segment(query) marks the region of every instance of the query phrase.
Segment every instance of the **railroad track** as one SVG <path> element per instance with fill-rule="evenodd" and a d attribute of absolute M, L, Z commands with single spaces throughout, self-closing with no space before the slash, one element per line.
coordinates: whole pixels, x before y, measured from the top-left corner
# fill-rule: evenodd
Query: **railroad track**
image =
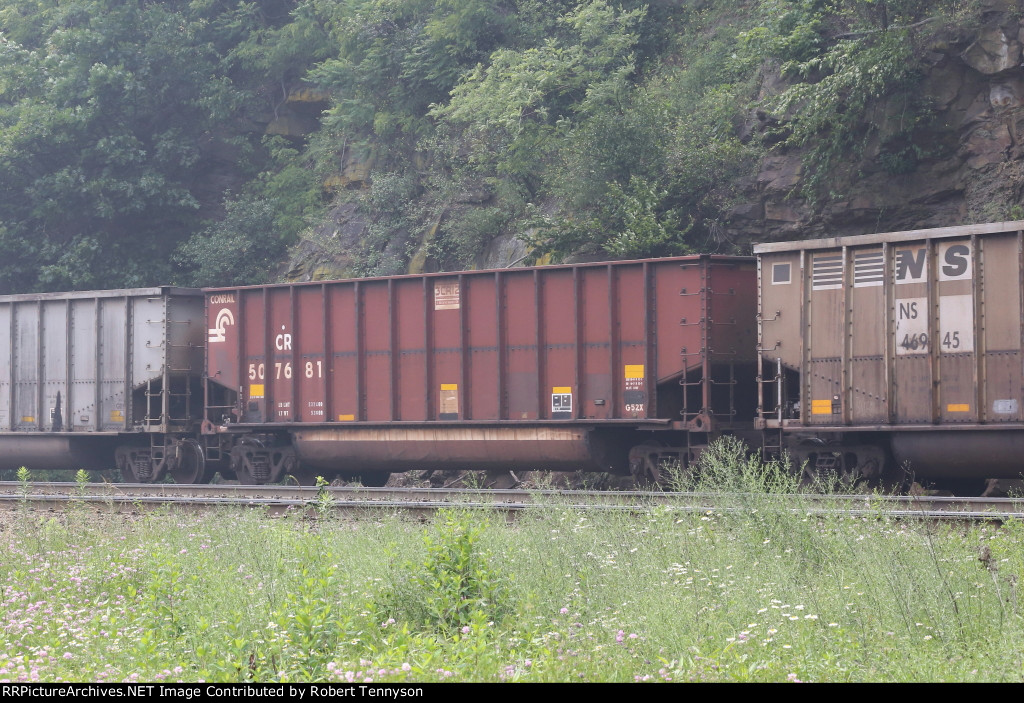
<path fill-rule="evenodd" d="M 272 486 L 148 484 L 97 484 L 0 482 L 0 509 L 63 510 L 72 505 L 86 505 L 98 510 L 139 512 L 172 506 L 193 511 L 215 509 L 231 506 L 262 508 L 273 514 L 295 511 L 350 511 L 383 510 L 430 513 L 445 507 L 461 507 L 510 513 L 549 508 L 589 510 L 636 511 L 662 506 L 682 512 L 741 510 L 747 501 L 741 493 L 732 495 L 633 491 L 627 492 L 550 490 L 487 490 L 465 489 Z M 1008 498 L 857 495 L 801 496 L 801 506 L 793 507 L 790 497 L 776 496 L 780 507 L 812 513 L 839 509 L 851 515 L 877 515 L 939 519 L 972 520 L 1024 519 L 1024 501 Z M 759 506 L 771 505 L 767 497 L 761 496 L 755 500 Z"/>

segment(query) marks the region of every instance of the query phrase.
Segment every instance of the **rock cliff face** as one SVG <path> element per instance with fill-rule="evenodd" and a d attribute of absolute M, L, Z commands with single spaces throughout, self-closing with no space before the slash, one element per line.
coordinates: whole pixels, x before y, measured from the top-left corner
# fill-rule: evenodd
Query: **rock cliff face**
<path fill-rule="evenodd" d="M 1024 218 L 1024 71 L 1022 51 L 1024 28 L 1020 15 L 1006 9 L 1007 3 L 991 2 L 984 26 L 969 34 L 947 37 L 933 48 L 928 57 L 928 70 L 922 85 L 922 96 L 933 106 L 935 119 L 926 132 L 925 157 L 903 174 L 881 168 L 879 144 L 869 144 L 859 162 L 846 164 L 834 175 L 831 199 L 810 203 L 799 194 L 806 175 L 801 152 L 775 153 L 764 158 L 757 176 L 745 187 L 745 202 L 733 210 L 730 225 L 737 238 L 751 242 L 855 234 Z M 884 105 L 879 107 L 898 116 L 899 105 Z"/>
<path fill-rule="evenodd" d="M 726 224 L 729 240 L 742 246 L 756 242 L 860 234 L 1024 218 L 1024 12 L 1016 11 L 1017 3 L 1005 0 L 983 0 L 983 25 L 938 38 L 929 52 L 918 98 L 930 105 L 931 121 L 916 134 L 914 161 L 895 165 L 885 161 L 883 134 L 869 141 L 857 159 L 840 165 L 828 177 L 829 195 L 810 201 L 801 190 L 811 175 L 800 150 L 773 149 L 763 158 L 756 173 L 738 186 L 741 195 Z M 291 261 L 278 273 L 289 281 L 313 280 L 350 276 L 371 226 L 357 203 L 373 177 L 374 156 L 339 155 L 340 169 L 324 186 L 341 196 L 328 221 L 319 226 L 295 251 Z M 407 261 L 405 270 L 413 274 L 437 267 L 427 253 L 431 237 L 444 220 L 444 216 L 423 225 L 424 238 L 390 242 L 387 255 L 395 261 Z M 525 245 L 509 235 L 489 242 L 475 258 L 479 268 L 504 268 L 524 260 Z M 875 123 L 899 122 L 903 108 L 902 99 L 876 105 Z M 777 72 L 766 72 L 763 91 L 777 91 L 783 83 Z M 469 201 L 459 207 L 474 207 Z"/>

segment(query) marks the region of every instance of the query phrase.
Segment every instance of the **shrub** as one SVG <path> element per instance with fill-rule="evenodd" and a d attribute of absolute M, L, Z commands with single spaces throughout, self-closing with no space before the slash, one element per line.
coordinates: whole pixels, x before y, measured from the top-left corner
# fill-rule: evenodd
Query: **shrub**
<path fill-rule="evenodd" d="M 416 626 L 434 629 L 443 634 L 451 634 L 480 620 L 499 621 L 512 610 L 510 593 L 504 576 L 493 566 L 491 553 L 482 547 L 481 539 L 487 524 L 473 524 L 474 516 L 461 510 L 441 510 L 432 531 L 423 534 L 427 555 L 421 564 L 404 564 L 392 578 L 392 583 L 382 595 L 381 606 L 388 616 L 406 620 Z"/>

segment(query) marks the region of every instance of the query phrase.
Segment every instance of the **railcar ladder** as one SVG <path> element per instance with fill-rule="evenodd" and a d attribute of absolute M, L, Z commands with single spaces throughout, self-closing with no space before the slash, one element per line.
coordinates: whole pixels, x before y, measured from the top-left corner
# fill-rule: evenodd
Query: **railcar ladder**
<path fill-rule="evenodd" d="M 766 421 L 761 433 L 762 441 L 762 452 L 764 456 L 781 456 L 784 448 L 783 421 L 785 396 L 783 367 L 781 357 L 776 357 L 776 371 L 774 376 L 765 378 L 763 358 L 759 356 L 759 364 L 761 371 L 757 377 L 760 390 L 758 413 L 763 421 L 773 419 L 777 421 L 777 427 L 768 427 Z M 774 391 L 775 401 L 774 407 L 770 410 L 765 410 L 764 403 L 770 391 Z"/>

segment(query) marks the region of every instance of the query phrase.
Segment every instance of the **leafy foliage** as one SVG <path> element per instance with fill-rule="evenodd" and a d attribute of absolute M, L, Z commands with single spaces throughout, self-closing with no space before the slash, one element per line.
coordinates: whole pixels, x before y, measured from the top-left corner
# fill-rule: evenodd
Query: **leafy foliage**
<path fill-rule="evenodd" d="M 355 212 L 368 224 L 355 245 L 354 273 L 375 274 L 471 267 L 495 238 L 520 238 L 534 259 L 589 255 L 633 257 L 722 249 L 734 208 L 763 156 L 772 149 L 797 149 L 806 157 L 802 193 L 815 202 L 861 170 L 910 173 L 940 149 L 933 109 L 920 95 L 923 50 L 937 31 L 980 15 L 978 8 L 951 0 L 681 0 L 169 0 L 159 3 L 105 0 L 8 0 L 0 10 L 0 248 L 0 292 L 144 285 L 265 282 L 306 228 L 332 232 L 331 212 Z M 291 108 L 295 92 L 308 92 L 303 119 L 321 128 L 308 136 L 266 138 L 263 131 Z M 338 180 L 354 163 L 370 173 Z M 323 183 L 347 183 L 347 188 L 325 192 Z"/>
<path fill-rule="evenodd" d="M 213 170 L 216 143 L 224 141 L 223 121 L 238 116 L 246 95 L 225 55 L 245 37 L 239 26 L 223 21 L 238 14 L 212 3 L 89 0 L 71 3 L 21 1 L 8 3 L 0 19 L 0 164 L 0 224 L 4 245 L 12 254 L 0 266 L 0 290 L 7 292 L 45 289 L 131 286 L 170 280 L 173 248 L 200 224 L 200 211 L 205 195 L 196 189 L 197 175 Z M 247 10 L 280 8 L 280 2 L 246 4 Z"/>
<path fill-rule="evenodd" d="M 876 138 L 893 147 L 879 154 L 882 167 L 894 173 L 912 170 L 918 158 L 928 153 L 918 133 L 931 122 L 931 106 L 917 95 L 922 75 L 920 64 L 920 37 L 948 16 L 957 3 L 926 3 L 915 0 L 854 0 L 838 1 L 803 0 L 787 3 L 792 7 L 769 27 L 761 27 L 744 35 L 748 50 L 764 51 L 784 61 L 780 72 L 792 82 L 784 91 L 764 101 L 764 106 L 782 119 L 785 145 L 807 148 L 805 160 L 812 175 L 805 181 L 804 194 L 814 199 L 831 175 L 831 170 L 841 161 L 861 159 L 870 140 Z M 826 28 L 839 22 L 850 29 L 832 40 L 826 36 Z"/>
<path fill-rule="evenodd" d="M 313 170 L 296 163 L 298 152 L 279 138 L 264 140 L 272 155 L 271 168 L 260 174 L 238 195 L 229 194 L 224 203 L 225 215 L 178 246 L 173 260 L 179 270 L 178 278 L 191 285 L 202 286 L 217 286 L 269 282 L 276 266 L 283 258 L 289 245 L 306 225 L 306 218 L 319 206 L 321 191 Z"/>
<path fill-rule="evenodd" d="M 470 514 L 455 510 L 441 510 L 435 523 L 433 533 L 424 533 L 427 555 L 421 565 L 404 564 L 389 589 L 382 594 L 382 608 L 387 615 L 406 621 L 417 627 L 429 626 L 449 636 L 464 627 L 467 633 L 475 623 L 491 621 L 498 622 L 512 610 L 511 594 L 505 579 L 493 564 L 493 556 L 480 544 L 484 526 L 477 525 Z"/>
<path fill-rule="evenodd" d="M 565 30 L 562 38 L 549 38 L 539 46 L 523 50 L 503 49 L 492 53 L 488 66 L 478 65 L 452 90 L 452 96 L 447 105 L 434 108 L 434 116 L 465 125 L 476 146 L 476 158 L 485 160 L 499 152 L 497 170 L 520 175 L 535 166 L 538 154 L 545 152 L 547 142 L 573 118 L 591 113 L 601 104 L 619 97 L 634 66 L 633 48 L 638 40 L 633 28 L 643 14 L 642 9 L 621 13 L 603 0 L 595 0 L 579 6 L 560 20 Z"/>

